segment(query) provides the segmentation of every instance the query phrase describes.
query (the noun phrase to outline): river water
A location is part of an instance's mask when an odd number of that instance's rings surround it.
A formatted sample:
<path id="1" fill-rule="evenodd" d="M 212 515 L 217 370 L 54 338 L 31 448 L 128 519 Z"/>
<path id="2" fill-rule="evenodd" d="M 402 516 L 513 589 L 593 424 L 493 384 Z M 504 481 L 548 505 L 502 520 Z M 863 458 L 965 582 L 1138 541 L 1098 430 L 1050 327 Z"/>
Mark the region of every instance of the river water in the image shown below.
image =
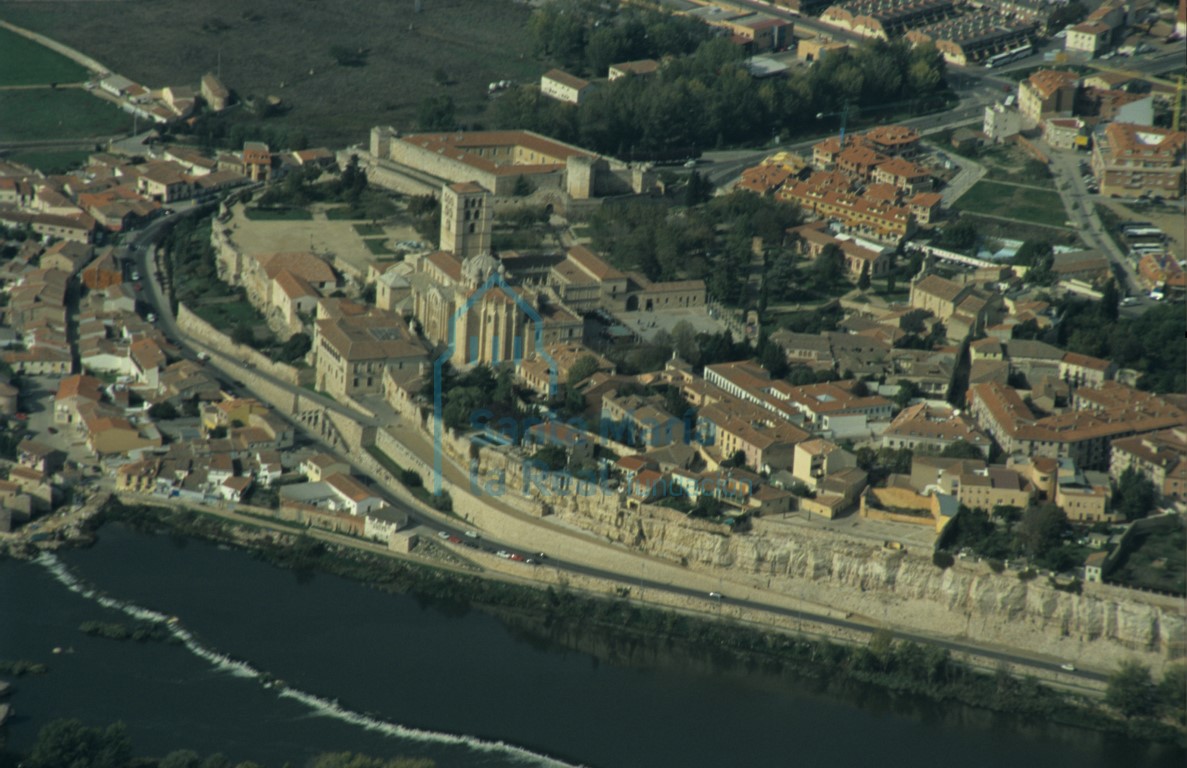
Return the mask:
<path id="1" fill-rule="evenodd" d="M 622 666 L 527 638 L 484 612 L 441 611 L 412 597 L 390 595 L 329 575 L 301 576 L 207 542 L 138 533 L 109 524 L 95 547 L 44 557 L 34 564 L 0 560 L 0 658 L 38 660 L 51 666 L 48 675 L 16 679 L 13 703 L 18 713 L 8 727 L 12 747 L 27 748 L 47 718 L 76 717 L 92 724 L 127 722 L 138 754 L 161 754 L 180 747 L 254 760 L 270 768 L 328 751 L 432 757 L 441 768 L 538 765 L 641 766 L 922 766 L 953 762 L 965 768 L 1183 766 L 1184 752 L 1063 727 L 1038 725 L 961 706 L 940 706 L 868 694 L 841 694 L 681 663 Z M 177 616 L 177 644 L 120 642 L 85 636 L 77 627 L 85 620 L 128 622 L 131 616 Z M 284 681 L 266 688 L 264 673 Z"/>

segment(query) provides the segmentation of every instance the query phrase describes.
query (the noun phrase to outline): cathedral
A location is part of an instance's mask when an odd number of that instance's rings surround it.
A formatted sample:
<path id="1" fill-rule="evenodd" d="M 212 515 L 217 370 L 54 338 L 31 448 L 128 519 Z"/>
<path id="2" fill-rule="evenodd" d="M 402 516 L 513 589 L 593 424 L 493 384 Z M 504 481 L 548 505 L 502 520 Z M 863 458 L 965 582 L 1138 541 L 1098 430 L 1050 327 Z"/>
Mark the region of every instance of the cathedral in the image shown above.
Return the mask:
<path id="1" fill-rule="evenodd" d="M 582 342 L 583 318 L 565 308 L 555 293 L 546 286 L 524 283 L 490 252 L 492 219 L 490 193 L 472 181 L 444 187 L 441 198 L 441 250 L 409 258 L 413 270 L 409 275 L 412 318 L 422 336 L 438 350 L 450 350 L 450 363 L 459 369 L 476 364 L 497 364 L 534 358 L 536 349 L 555 342 Z"/>

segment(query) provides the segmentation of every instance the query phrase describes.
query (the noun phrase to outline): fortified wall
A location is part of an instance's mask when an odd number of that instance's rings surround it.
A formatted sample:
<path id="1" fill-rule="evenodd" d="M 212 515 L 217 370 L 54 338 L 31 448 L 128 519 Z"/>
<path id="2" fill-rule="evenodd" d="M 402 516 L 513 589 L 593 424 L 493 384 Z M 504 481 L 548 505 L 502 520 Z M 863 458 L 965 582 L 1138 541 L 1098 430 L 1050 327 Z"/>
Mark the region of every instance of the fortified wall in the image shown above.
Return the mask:
<path id="1" fill-rule="evenodd" d="M 912 551 L 839 531 L 757 518 L 750 531 L 737 533 L 725 526 L 688 518 L 676 510 L 646 504 L 636 511 L 621 504 L 615 492 L 584 495 L 571 488 L 547 499 L 534 492 L 530 505 L 518 489 L 523 460 L 485 447 L 471 462 L 481 482 L 497 477 L 507 484 L 505 500 L 589 532 L 602 539 L 700 571 L 727 574 L 731 582 L 741 580 L 863 617 L 868 621 L 945 636 L 964 637 L 1072 660 L 1090 656 L 1094 663 L 1105 667 L 1136 656 L 1158 670 L 1170 661 L 1187 657 L 1187 621 L 1182 600 L 1105 585 L 1083 584 L 1081 593 L 1058 590 L 1044 576 L 1025 581 L 1012 572 L 996 573 L 985 563 L 960 560 L 945 570 L 933 564 L 930 551 Z M 460 437 L 446 453 L 461 454 Z M 451 489 L 456 503 L 467 489 Z M 489 509 L 481 511 L 483 521 L 493 516 Z"/>
<path id="2" fill-rule="evenodd" d="M 179 328 L 185 333 L 217 352 L 243 362 L 276 378 L 296 386 L 300 386 L 311 382 L 313 377 L 313 369 L 298 369 L 292 366 L 275 361 L 250 346 L 235 343 L 227 335 L 216 329 L 197 315 L 183 303 L 179 303 L 176 320 Z"/>

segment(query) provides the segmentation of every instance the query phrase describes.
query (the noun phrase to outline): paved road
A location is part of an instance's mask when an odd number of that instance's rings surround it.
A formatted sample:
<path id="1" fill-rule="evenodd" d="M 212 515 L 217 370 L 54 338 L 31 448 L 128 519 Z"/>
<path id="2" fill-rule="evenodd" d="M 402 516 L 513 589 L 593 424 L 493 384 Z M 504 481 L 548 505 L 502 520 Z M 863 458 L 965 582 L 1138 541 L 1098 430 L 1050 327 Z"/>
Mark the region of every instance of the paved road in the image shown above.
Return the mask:
<path id="1" fill-rule="evenodd" d="M 1070 222 L 1089 246 L 1104 253 L 1114 265 L 1114 271 L 1122 281 L 1121 288 L 1124 295 L 1137 295 L 1142 293 L 1135 266 L 1109 235 L 1096 210 L 1093 196 L 1088 192 L 1079 164 L 1086 159 L 1085 155 L 1069 152 L 1047 150 L 1051 160 L 1051 168 Z"/>

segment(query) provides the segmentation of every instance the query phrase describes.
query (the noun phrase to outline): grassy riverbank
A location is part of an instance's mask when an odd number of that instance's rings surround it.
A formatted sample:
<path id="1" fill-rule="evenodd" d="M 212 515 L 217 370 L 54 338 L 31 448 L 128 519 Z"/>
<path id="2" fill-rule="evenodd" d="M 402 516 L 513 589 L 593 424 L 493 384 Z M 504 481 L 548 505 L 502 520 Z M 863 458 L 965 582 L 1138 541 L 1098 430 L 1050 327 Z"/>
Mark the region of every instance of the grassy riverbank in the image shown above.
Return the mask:
<path id="1" fill-rule="evenodd" d="M 456 610 L 483 609 L 533 628 L 536 634 L 558 642 L 600 635 L 610 644 L 644 646 L 659 654 L 677 647 L 683 655 L 726 668 L 751 670 L 776 679 L 780 676 L 836 683 L 849 681 L 935 702 L 952 702 L 1019 716 L 1037 722 L 1050 722 L 1161 742 L 1186 743 L 1182 731 L 1166 720 L 1144 717 L 1123 718 L 1098 702 L 1049 688 L 1030 677 L 1016 678 L 1003 669 L 994 674 L 982 673 L 952 658 L 946 649 L 897 639 L 888 632 L 876 633 L 868 644 L 853 646 L 806 638 L 652 608 L 622 599 L 591 596 L 560 588 L 538 588 L 485 579 L 324 543 L 301 535 L 284 535 L 252 545 L 255 557 L 295 571 L 326 572 Z M 199 513 L 120 504 L 112 501 L 95 522 L 118 521 L 139 529 L 237 543 L 236 525 Z"/>

